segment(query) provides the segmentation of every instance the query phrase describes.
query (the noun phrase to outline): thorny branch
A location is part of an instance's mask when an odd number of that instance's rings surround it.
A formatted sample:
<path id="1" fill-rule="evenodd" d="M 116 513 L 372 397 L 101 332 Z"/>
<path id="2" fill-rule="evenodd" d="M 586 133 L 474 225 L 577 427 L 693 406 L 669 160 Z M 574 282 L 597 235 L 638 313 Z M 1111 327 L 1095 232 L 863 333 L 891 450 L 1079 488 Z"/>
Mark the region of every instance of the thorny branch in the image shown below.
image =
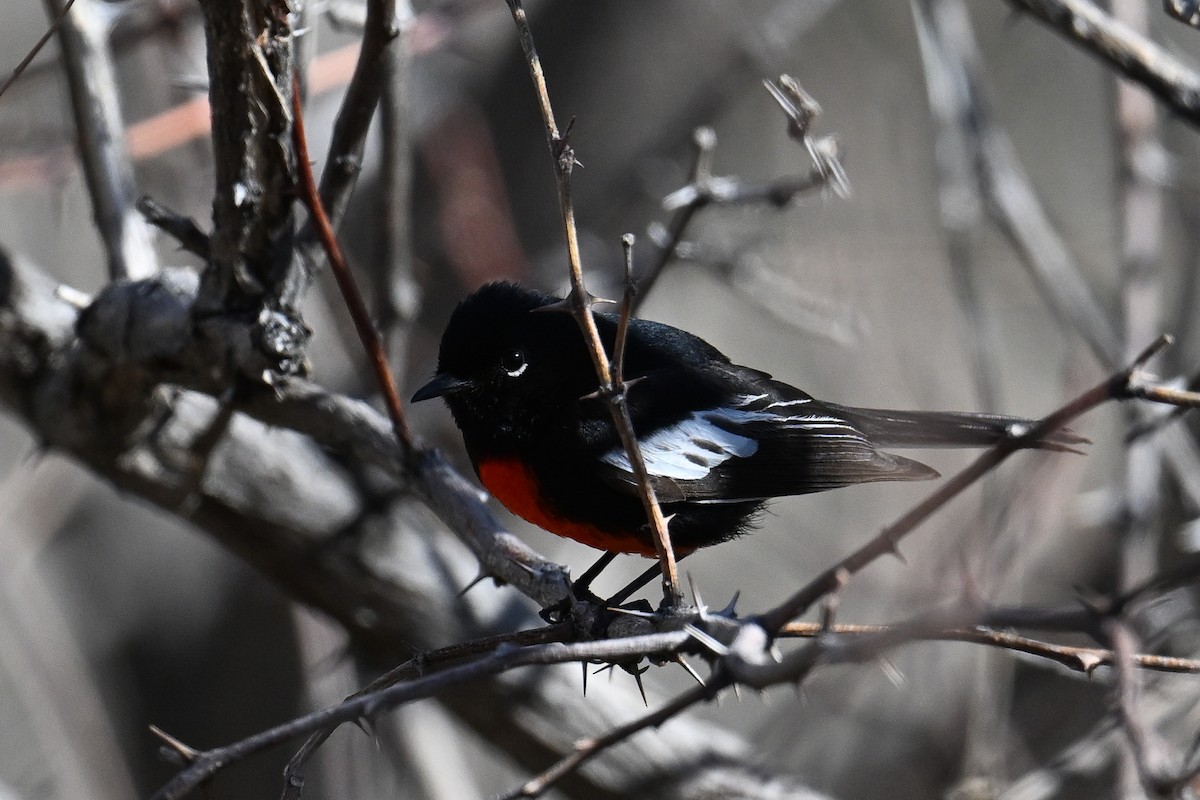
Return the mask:
<path id="1" fill-rule="evenodd" d="M 554 664 L 577 661 L 619 660 L 647 652 L 670 652 L 688 639 L 688 633 L 676 632 L 604 641 L 567 644 L 551 643 L 518 648 L 498 647 L 490 654 L 475 660 L 357 697 L 333 707 L 321 710 L 260 733 L 234 744 L 206 751 L 154 795 L 151 800 L 178 800 L 229 763 L 294 738 L 320 731 L 330 726 L 359 719 L 366 719 L 412 700 L 431 696 L 449 687 L 471 680 L 524 666 Z"/>
<path id="2" fill-rule="evenodd" d="M 328 730 L 331 725 L 370 716 L 477 676 L 528 664 L 600 659 L 616 663 L 635 663 L 643 658 L 662 659 L 688 647 L 712 661 L 713 673 L 704 684 L 685 692 L 652 713 L 579 745 L 576 750 L 508 796 L 534 797 L 602 751 L 647 728 L 657 726 L 695 704 L 715 697 L 722 689 L 739 684 L 761 689 L 780 683 L 802 681 L 818 664 L 841 663 L 873 657 L 888 648 L 912 641 L 949 639 L 976 642 L 1036 655 L 1090 674 L 1096 668 L 1120 658 L 1105 649 L 1066 647 L 980 627 L 968 619 L 980 613 L 937 613 L 903 624 L 887 626 L 818 626 L 814 628 L 785 623 L 812 603 L 808 598 L 828 590 L 828 584 L 819 578 L 777 609 L 743 623 L 701 612 L 681 629 L 603 641 L 531 646 L 517 651 L 502 645 L 492 653 L 440 672 L 361 694 L 336 707 L 318 712 L 229 746 L 206 752 L 157 795 L 155 800 L 175 798 L 209 776 L 223 764 L 296 736 Z M 1025 432 L 1017 432 L 950 481 L 950 494 L 937 493 L 832 570 L 838 584 L 883 553 L 893 552 L 901 537 L 948 499 L 1013 452 L 1026 447 L 1103 402 L 1129 398 L 1129 387 L 1143 366 L 1170 342 L 1165 336 L 1148 348 L 1125 370 L 1084 393 Z M 1149 669 L 1188 672 L 1200 670 L 1195 660 L 1129 654 L 1130 663 Z M 816 636 L 815 642 L 775 662 L 769 654 L 772 637 L 800 634 Z M 1150 589 L 1142 585 L 1133 595 L 1111 605 L 1108 613 L 1121 613 L 1126 603 Z M 1186 574 L 1196 578 L 1195 568 L 1153 584 L 1164 589 Z M 408 676 L 408 668 L 402 667 L 391 678 Z"/>
<path id="3" fill-rule="evenodd" d="M 1130 385 L 1141 368 L 1172 341 L 1165 335 L 1147 348 L 1129 367 L 1095 386 L 1040 421 L 1028 430 L 1012 430 L 1004 441 L 981 455 L 970 465 L 945 482 L 924 500 L 857 550 L 829 568 L 786 601 L 762 616 L 762 623 L 769 631 L 777 631 L 790 621 L 804 613 L 820 598 L 837 588 L 847 575 L 855 574 L 877 559 L 887 555 L 897 555 L 900 542 L 930 516 L 1017 451 L 1033 446 L 1049 434 L 1065 426 L 1082 414 L 1106 401 L 1131 398 Z"/>
<path id="4" fill-rule="evenodd" d="M 552 155 L 563 228 L 567 246 L 571 291 L 565 305 L 579 323 L 600 383 L 600 391 L 607 399 L 615 426 L 632 468 L 647 515 L 663 575 L 664 604 L 676 607 L 682 600 L 675 558 L 666 521 L 657 500 L 634 431 L 625 401 L 625 386 L 622 376 L 613 374 L 592 313 L 592 305 L 597 302 L 585 287 L 571 192 L 570 178 L 575 162 L 573 150 L 569 142 L 569 131 L 560 134 L 549 98 L 544 76 L 525 12 L 519 0 L 506 0 L 518 30 L 519 39 L 529 67 Z"/>

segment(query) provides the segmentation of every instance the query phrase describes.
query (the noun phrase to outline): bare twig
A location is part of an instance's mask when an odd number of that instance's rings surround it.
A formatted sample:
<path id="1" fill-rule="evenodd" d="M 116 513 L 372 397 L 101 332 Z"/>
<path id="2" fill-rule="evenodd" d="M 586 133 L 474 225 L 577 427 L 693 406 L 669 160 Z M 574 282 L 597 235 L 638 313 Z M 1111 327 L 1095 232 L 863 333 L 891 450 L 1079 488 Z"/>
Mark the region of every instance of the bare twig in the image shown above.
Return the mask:
<path id="1" fill-rule="evenodd" d="M 656 241 L 657 253 L 649 268 L 638 278 L 642 289 L 634 301 L 633 310 L 636 312 L 669 262 L 674 257 L 695 214 L 702 208 L 703 204 L 697 200 L 678 207 L 667 228 L 666 235 L 662 241 Z M 689 173 L 688 186 L 700 185 L 711 178 L 712 157 L 716 146 L 716 133 L 710 126 L 700 126 L 693 131 L 692 142 L 694 149 L 692 165 Z"/>
<path id="2" fill-rule="evenodd" d="M 1032 14 L 1066 38 L 1102 60 L 1127 77 L 1142 84 L 1179 116 L 1194 125 L 1200 125 L 1200 74 L 1193 68 L 1147 38 L 1114 19 L 1088 0 L 1006 0 L 1014 8 Z"/>
<path id="3" fill-rule="evenodd" d="M 571 285 L 568 306 L 579 323 L 599 380 L 601 393 L 607 397 L 614 424 L 630 463 L 646 511 L 663 577 L 664 601 L 669 605 L 678 605 L 682 598 L 675 559 L 665 519 L 653 490 L 625 403 L 624 387 L 615 384 L 590 306 L 596 301 L 585 288 L 571 193 L 570 177 L 575 163 L 573 150 L 566 135 L 559 132 L 526 15 L 519 0 L 506 0 L 518 30 L 519 39 L 529 67 L 553 159 L 562 223 L 567 246 Z"/>
<path id="4" fill-rule="evenodd" d="M 337 228 L 345 211 L 362 166 L 362 157 L 371 120 L 382 95 L 384 84 L 390 74 L 390 49 L 399 32 L 396 17 L 396 0 L 369 0 L 363 38 L 355 68 L 333 128 L 329 148 L 321 176 L 319 196 L 327 212 L 331 227 Z M 307 268 L 311 274 L 312 265 L 317 264 L 321 251 L 321 234 L 312 220 L 300 235 Z M 306 279 L 293 286 L 284 301 L 297 302 L 312 277 L 309 273 Z"/>
<path id="5" fill-rule="evenodd" d="M 407 454 L 415 451 L 413 436 L 404 413 L 382 339 L 370 316 L 370 312 L 344 259 L 331 223 L 319 195 L 309 160 L 298 86 L 293 86 L 294 123 L 293 128 L 299 166 L 302 197 L 310 211 L 311 219 L 326 253 L 361 342 L 370 359 L 375 379 L 382 393 L 395 435 Z"/>
<path id="6" fill-rule="evenodd" d="M 10 76 L 0 86 L 0 97 L 20 78 L 29 65 L 58 30 L 66 15 L 74 4 L 75 0 L 67 0 L 46 30 L 38 40 L 13 70 Z"/>
<path id="7" fill-rule="evenodd" d="M 926 91 L 937 128 L 933 149 L 938 170 L 938 208 L 956 296 L 964 317 L 972 323 L 966 326 L 965 338 L 978 394 L 984 409 L 993 410 L 998 403 L 992 354 L 999 351 L 995 328 L 981 299 L 977 278 L 976 252 L 978 236 L 983 220 L 983 196 L 975 166 L 978 161 L 978 124 L 967 62 L 976 58 L 965 7 L 960 4 L 920 0 L 911 4 L 924 70 Z"/>
<path id="8" fill-rule="evenodd" d="M 640 297 L 645 297 L 680 247 L 685 233 L 699 211 L 711 205 L 765 204 L 778 208 L 786 207 L 799 194 L 816 188 L 831 187 L 840 196 L 847 196 L 850 190 L 848 178 L 841 164 L 838 144 L 832 136 L 814 140 L 810 134 L 810 125 L 820 112 L 820 107 L 791 76 L 782 75 L 778 84 L 763 80 L 763 84 L 783 110 L 788 123 L 788 135 L 804 146 L 814 165 L 807 174 L 782 178 L 761 184 L 751 184 L 735 178 L 714 176 L 711 170 L 716 144 L 715 132 L 705 125 L 693 132 L 694 156 L 688 184 L 664 198 L 663 209 L 675 212 L 665 234 L 657 240 L 658 252 L 649 269 L 639 276 Z"/>
<path id="9" fill-rule="evenodd" d="M 194 219 L 182 216 L 148 195 L 144 195 L 137 200 L 136 208 L 148 222 L 173 237 L 183 249 L 196 255 L 207 262 L 210 254 L 210 240 L 208 234 L 201 229 Z"/>
<path id="10" fill-rule="evenodd" d="M 109 30 L 102 9 L 92 0 L 77 0 L 68 15 L 61 0 L 45 0 L 52 19 L 57 22 L 78 140 L 77 152 L 83 166 L 96 224 L 104 245 L 110 279 L 147 277 L 158 270 L 149 229 L 134 208 L 136 194 L 132 166 L 125 144 L 123 123 L 114 67 L 108 47 Z"/>
<path id="11" fill-rule="evenodd" d="M 837 586 L 842 570 L 853 575 L 880 557 L 896 553 L 900 541 L 931 515 L 1014 453 L 1036 443 L 1095 406 L 1111 400 L 1129 398 L 1129 382 L 1146 362 L 1170 343 L 1169 337 L 1162 337 L 1142 353 L 1130 366 L 1083 393 L 1072 401 L 1044 418 L 1027 431 L 1013 431 L 1011 436 L 981 455 L 970 465 L 955 475 L 899 519 L 853 553 L 829 568 L 782 604 L 762 615 L 761 622 L 768 631 L 775 631 L 807 610 L 814 603 Z"/>
<path id="12" fill-rule="evenodd" d="M 601 736 L 577 742 L 575 751 L 562 759 L 512 792 L 501 796 L 501 800 L 510 800 L 539 797 L 568 775 L 578 769 L 589 760 L 607 749 L 628 739 L 638 732 L 660 726 L 692 706 L 716 696 L 725 685 L 709 682 L 691 688 L 654 711 L 630 722 L 614 727 Z"/>
<path id="13" fill-rule="evenodd" d="M 281 11 L 278 2 L 246 4 L 232 3 L 201 3 L 208 56 L 213 158 L 215 181 L 210 265 L 204 272 L 195 310 L 197 317 L 222 314 L 232 308 L 260 308 L 265 300 L 278 302 L 285 309 L 294 308 L 296 298 L 289 294 L 303 278 L 295 264 L 295 201 L 298 177 L 292 138 L 294 50 L 290 15 Z"/>
<path id="14" fill-rule="evenodd" d="M 1136 647 L 1133 635 L 1124 621 L 1117 619 L 1110 622 L 1108 626 L 1115 654 L 1116 680 L 1114 686 L 1120 720 L 1130 746 L 1140 781 L 1149 791 L 1161 796 L 1175 796 L 1181 779 L 1172 775 L 1168 762 L 1169 758 L 1164 743 L 1150 727 L 1143 714 L 1140 681 L 1137 674 L 1135 657 Z"/>
<path id="15" fill-rule="evenodd" d="M 1026 654 L 1053 661 L 1072 670 L 1089 675 L 1100 666 L 1113 666 L 1115 657 L 1112 649 L 1063 645 L 982 626 L 950 629 L 930 634 L 922 638 L 932 641 L 953 641 L 975 643 Z M 812 638 L 827 632 L 850 636 L 880 632 L 889 629 L 887 625 L 865 624 L 835 624 L 825 628 L 822 622 L 790 622 L 779 632 L 782 637 Z M 1133 653 L 1132 657 L 1134 665 L 1141 669 L 1173 673 L 1200 674 L 1200 659 Z"/>

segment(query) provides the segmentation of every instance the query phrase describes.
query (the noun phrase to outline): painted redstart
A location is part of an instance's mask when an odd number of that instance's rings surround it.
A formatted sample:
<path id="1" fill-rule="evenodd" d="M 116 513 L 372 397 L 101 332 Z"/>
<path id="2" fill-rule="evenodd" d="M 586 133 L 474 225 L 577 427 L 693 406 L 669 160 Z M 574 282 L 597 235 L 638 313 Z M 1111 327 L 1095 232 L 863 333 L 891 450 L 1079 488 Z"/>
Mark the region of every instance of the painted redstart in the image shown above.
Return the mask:
<path id="1" fill-rule="evenodd" d="M 848 407 L 819 400 L 760 371 L 735 364 L 707 342 L 680 329 L 651 321 L 631 320 L 625 358 L 629 413 L 677 554 L 720 543 L 747 531 L 769 498 L 823 491 L 865 482 L 926 480 L 939 477 L 934 468 L 878 448 L 987 447 L 1033 424 L 1022 418 L 966 412 L 894 411 Z M 515 514 L 551 532 L 606 551 L 654 556 L 654 547 L 632 472 L 604 401 L 596 395 L 598 381 L 575 318 L 552 307 L 558 299 L 508 282 L 488 283 L 463 300 L 451 316 L 440 345 L 438 374 L 411 399 L 445 397 L 479 478 L 488 491 Z M 596 314 L 596 324 L 610 356 L 618 320 L 613 314 Z M 1063 451 L 1087 440 L 1062 431 L 1036 446 Z"/>

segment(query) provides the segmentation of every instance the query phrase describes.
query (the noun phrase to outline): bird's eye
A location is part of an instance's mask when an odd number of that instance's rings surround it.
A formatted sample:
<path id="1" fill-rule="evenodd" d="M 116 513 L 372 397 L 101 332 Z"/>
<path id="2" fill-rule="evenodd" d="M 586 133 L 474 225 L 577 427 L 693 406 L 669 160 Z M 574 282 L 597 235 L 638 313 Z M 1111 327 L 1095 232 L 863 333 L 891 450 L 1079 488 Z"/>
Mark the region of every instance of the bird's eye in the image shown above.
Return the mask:
<path id="1" fill-rule="evenodd" d="M 528 367 L 524 354 L 519 350 L 513 349 L 504 354 L 501 358 L 500 365 L 507 375 L 511 377 L 518 377 L 525 372 Z"/>

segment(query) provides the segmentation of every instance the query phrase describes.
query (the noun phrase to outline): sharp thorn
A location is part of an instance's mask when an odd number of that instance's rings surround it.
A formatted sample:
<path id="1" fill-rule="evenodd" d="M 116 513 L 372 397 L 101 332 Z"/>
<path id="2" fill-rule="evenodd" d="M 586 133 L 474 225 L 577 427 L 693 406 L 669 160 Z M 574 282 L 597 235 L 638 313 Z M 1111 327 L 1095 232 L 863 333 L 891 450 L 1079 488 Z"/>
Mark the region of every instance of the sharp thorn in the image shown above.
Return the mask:
<path id="1" fill-rule="evenodd" d="M 459 599 L 463 598 L 469 591 L 490 577 L 486 572 L 482 571 L 462 589 L 457 593 L 456 598 Z"/>
<path id="2" fill-rule="evenodd" d="M 634 672 L 633 675 L 640 694 L 644 704 L 647 708 L 649 707 L 648 700 L 645 691 L 641 675 L 641 672 Z"/>
<path id="3" fill-rule="evenodd" d="M 716 655 L 722 657 L 728 654 L 729 650 L 725 645 L 701 629 L 689 623 L 684 626 L 684 631 L 694 638 L 700 644 Z"/>
<path id="4" fill-rule="evenodd" d="M 699 674 L 681 654 L 675 654 L 675 660 L 698 684 L 702 686 L 706 685 L 705 681 Z"/>
<path id="5" fill-rule="evenodd" d="M 736 605 L 740 597 L 740 590 L 736 590 L 728 604 L 718 612 L 718 616 L 732 618 L 736 618 Z"/>

